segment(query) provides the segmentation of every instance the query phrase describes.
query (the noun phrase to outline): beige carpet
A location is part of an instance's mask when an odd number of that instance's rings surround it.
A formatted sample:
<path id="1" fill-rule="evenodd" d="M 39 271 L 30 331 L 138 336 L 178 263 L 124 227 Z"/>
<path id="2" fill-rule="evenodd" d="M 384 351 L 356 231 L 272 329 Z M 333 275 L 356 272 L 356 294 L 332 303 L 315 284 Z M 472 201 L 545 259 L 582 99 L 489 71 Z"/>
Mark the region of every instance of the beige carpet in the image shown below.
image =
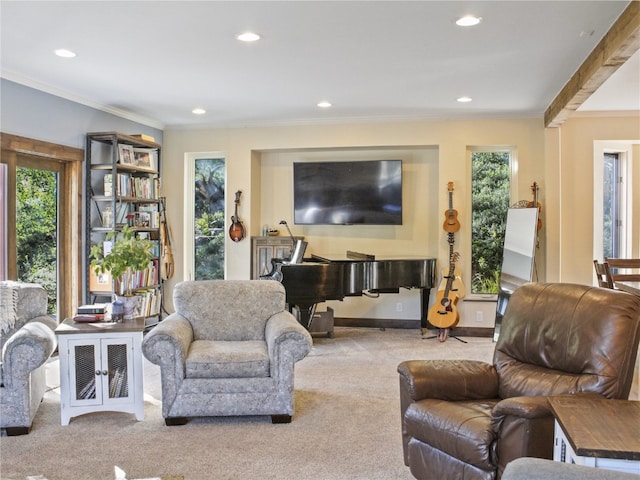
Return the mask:
<path id="1" fill-rule="evenodd" d="M 21 480 L 40 475 L 49 480 L 98 480 L 114 478 L 114 465 L 122 468 L 130 479 L 153 477 L 183 476 L 185 480 L 234 479 L 254 480 L 283 479 L 311 480 L 348 479 L 384 480 L 413 478 L 402 461 L 397 366 L 403 359 L 464 358 L 490 361 L 494 345 L 490 338 L 465 338 L 470 343 L 464 344 L 452 338 L 443 343 L 433 340 L 422 340 L 418 330 L 386 329 L 336 328 L 334 339 L 316 338 L 311 354 L 296 365 L 295 389 L 296 410 L 292 424 L 272 425 L 269 418 L 261 417 L 193 419 L 185 426 L 166 427 L 161 416 L 159 370 L 156 366 L 145 362 L 145 420 L 138 423 L 132 414 L 106 412 L 73 417 L 69 426 L 60 426 L 58 360 L 50 361 L 48 376 L 52 389 L 47 393 L 35 419 L 31 433 L 24 437 L 0 437 L 0 475 L 2 479 Z"/>

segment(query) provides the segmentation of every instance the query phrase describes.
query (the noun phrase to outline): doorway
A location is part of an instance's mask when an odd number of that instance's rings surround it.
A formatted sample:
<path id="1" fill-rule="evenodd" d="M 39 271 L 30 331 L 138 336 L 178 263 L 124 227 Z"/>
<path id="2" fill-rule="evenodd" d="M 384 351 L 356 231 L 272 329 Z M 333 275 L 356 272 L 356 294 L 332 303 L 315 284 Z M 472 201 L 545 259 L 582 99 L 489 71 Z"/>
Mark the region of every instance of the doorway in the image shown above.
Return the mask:
<path id="1" fill-rule="evenodd" d="M 48 313 L 59 321 L 72 315 L 77 307 L 81 291 L 80 265 L 81 189 L 81 167 L 84 156 L 83 150 L 7 134 L 0 134 L 2 149 L 0 160 L 0 219 L 4 226 L 0 246 L 2 261 L 0 265 L 0 279 L 21 281 L 40 284 L 48 291 Z"/>

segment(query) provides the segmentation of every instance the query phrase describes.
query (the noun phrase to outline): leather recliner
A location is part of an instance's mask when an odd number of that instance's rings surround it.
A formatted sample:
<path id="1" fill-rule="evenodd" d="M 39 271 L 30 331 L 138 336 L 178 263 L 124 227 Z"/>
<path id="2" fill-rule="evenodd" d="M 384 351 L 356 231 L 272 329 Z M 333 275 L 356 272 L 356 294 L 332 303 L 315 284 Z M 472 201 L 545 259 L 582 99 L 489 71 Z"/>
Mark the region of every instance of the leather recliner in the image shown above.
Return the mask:
<path id="1" fill-rule="evenodd" d="M 534 283 L 522 286 L 513 293 L 506 309 L 499 338 L 496 344 L 492 364 L 469 360 L 413 360 L 398 365 L 404 459 L 417 479 L 447 479 L 486 480 L 499 479 L 510 460 L 525 456 L 551 459 L 553 455 L 553 437 L 554 419 L 546 396 L 566 394 L 599 394 L 610 399 L 627 399 L 630 391 L 640 335 L 640 297 L 608 289 L 571 284 L 548 284 Z"/>

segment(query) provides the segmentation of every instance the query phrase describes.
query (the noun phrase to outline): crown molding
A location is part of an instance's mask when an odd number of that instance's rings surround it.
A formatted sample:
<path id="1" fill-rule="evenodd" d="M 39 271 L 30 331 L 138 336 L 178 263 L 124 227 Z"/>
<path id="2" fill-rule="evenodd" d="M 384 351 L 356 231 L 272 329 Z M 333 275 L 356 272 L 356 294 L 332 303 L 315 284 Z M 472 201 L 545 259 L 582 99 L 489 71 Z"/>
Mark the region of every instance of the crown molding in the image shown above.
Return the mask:
<path id="1" fill-rule="evenodd" d="M 53 86 L 39 82 L 24 76 L 10 72 L 0 70 L 0 77 L 18 84 L 46 93 L 110 114 L 157 129 L 164 130 L 165 126 L 162 122 L 134 113 L 130 111 L 103 104 Z"/>

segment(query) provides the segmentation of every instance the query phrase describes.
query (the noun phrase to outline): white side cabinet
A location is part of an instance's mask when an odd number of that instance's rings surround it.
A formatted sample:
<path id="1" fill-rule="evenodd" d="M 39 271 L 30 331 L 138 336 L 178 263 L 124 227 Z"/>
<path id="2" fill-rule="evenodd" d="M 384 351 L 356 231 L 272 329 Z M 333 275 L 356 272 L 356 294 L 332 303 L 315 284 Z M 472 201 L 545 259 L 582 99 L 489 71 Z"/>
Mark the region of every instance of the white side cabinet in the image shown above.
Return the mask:
<path id="1" fill-rule="evenodd" d="M 142 317 L 122 323 L 76 323 L 71 319 L 67 319 L 57 327 L 56 332 L 58 337 L 60 365 L 61 411 L 61 424 L 67 426 L 72 417 L 92 412 L 107 411 L 134 413 L 138 421 L 144 419 L 142 358 L 141 345 L 145 322 Z"/>
<path id="2" fill-rule="evenodd" d="M 638 425 L 640 425 L 640 402 L 605 398 L 597 395 L 563 395 L 547 397 L 555 417 L 554 446 L 553 459 L 556 461 L 622 472 L 640 474 L 640 436 L 638 436 Z"/>
<path id="3" fill-rule="evenodd" d="M 560 462 L 592 467 L 628 473 L 640 474 L 640 461 L 605 457 L 589 456 L 583 456 L 576 454 L 567 437 L 556 420 L 554 430 L 554 447 L 553 460 Z"/>

